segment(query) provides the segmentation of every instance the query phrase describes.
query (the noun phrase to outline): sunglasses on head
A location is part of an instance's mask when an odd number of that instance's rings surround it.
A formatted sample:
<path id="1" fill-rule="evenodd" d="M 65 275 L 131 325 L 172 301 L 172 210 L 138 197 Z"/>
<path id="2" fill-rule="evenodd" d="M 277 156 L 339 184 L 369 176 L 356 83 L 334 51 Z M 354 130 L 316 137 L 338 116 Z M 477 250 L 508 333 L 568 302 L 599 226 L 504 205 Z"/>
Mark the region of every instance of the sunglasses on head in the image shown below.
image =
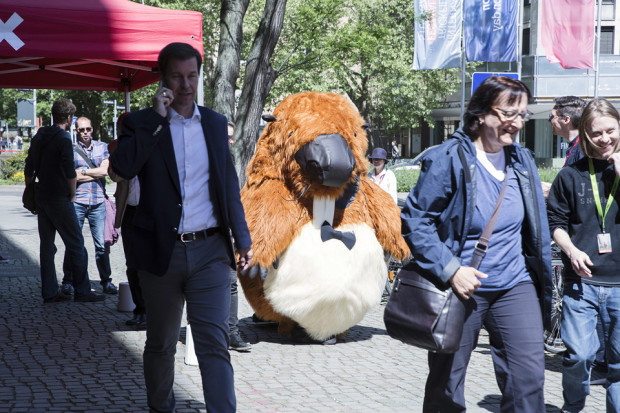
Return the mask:
<path id="1" fill-rule="evenodd" d="M 79 133 L 90 132 L 92 132 L 92 127 L 84 127 L 77 129 Z"/>

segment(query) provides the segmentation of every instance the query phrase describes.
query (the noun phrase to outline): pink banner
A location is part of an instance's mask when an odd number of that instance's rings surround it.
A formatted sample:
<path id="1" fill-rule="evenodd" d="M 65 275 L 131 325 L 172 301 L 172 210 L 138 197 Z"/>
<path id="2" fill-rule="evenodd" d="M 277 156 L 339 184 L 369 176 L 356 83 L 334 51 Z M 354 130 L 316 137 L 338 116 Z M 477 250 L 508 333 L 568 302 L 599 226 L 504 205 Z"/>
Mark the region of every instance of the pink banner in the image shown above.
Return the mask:
<path id="1" fill-rule="evenodd" d="M 563 68 L 568 69 L 576 68 L 581 69 L 593 69 L 595 26 L 595 0 L 543 0 L 542 4 L 541 19 L 541 38 L 548 60 L 552 63 L 559 63 Z"/>

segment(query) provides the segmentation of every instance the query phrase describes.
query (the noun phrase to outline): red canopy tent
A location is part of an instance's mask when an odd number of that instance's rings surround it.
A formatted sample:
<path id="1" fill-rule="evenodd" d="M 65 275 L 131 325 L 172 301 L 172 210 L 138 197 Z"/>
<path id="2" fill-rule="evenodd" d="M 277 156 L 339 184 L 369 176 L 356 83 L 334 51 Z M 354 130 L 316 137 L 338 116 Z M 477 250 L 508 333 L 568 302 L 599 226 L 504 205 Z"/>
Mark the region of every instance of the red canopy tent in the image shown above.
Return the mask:
<path id="1" fill-rule="evenodd" d="M 202 30 L 202 14 L 197 12 L 161 9 L 124 0 L 0 0 L 0 88 L 64 89 L 81 90 L 112 90 L 129 92 L 159 80 L 156 70 L 158 52 L 166 45 L 172 42 L 183 42 L 191 44 L 203 55 Z"/>

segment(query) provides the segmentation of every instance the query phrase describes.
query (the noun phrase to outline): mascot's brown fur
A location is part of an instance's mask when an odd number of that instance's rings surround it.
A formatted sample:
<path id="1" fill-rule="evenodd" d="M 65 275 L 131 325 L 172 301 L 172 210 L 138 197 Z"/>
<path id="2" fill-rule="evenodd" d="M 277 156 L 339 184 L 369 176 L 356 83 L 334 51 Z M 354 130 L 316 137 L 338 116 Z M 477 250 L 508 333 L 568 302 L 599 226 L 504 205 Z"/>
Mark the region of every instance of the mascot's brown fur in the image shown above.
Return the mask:
<path id="1" fill-rule="evenodd" d="M 362 318 L 369 308 L 380 300 L 387 272 L 383 255 L 383 249 L 396 258 L 405 259 L 410 251 L 401 236 L 400 210 L 389 195 L 365 177 L 370 165 L 366 159 L 367 139 L 363 120 L 354 106 L 342 96 L 328 93 L 304 92 L 285 98 L 273 112 L 274 120 L 267 124 L 258 142 L 255 154 L 247 168 L 247 182 L 240 193 L 253 243 L 253 268 L 239 276 L 245 295 L 259 318 L 278 322 L 280 334 L 288 334 L 297 323 L 313 338 L 320 340 L 345 332 Z M 322 185 L 315 177 L 305 172 L 295 158 L 297 151 L 317 137 L 325 134 L 337 134 L 343 137 L 355 160 L 355 166 L 348 182 L 338 187 Z M 336 231 L 356 233 L 357 241 L 351 250 L 335 238 L 323 243 L 318 234 L 321 222 L 316 223 L 317 198 L 332 200 L 332 212 L 327 211 L 327 219 Z M 333 201 L 344 198 L 346 203 L 334 208 Z M 257 275 L 262 267 L 263 277 Z M 350 188 L 356 189 L 351 196 Z"/>

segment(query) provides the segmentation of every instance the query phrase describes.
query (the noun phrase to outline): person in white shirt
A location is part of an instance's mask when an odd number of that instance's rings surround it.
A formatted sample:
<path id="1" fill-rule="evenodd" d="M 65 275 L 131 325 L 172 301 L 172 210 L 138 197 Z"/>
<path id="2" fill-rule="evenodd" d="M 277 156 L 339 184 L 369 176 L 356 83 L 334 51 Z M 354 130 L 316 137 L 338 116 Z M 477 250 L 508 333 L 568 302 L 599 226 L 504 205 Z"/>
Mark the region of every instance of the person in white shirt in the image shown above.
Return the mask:
<path id="1" fill-rule="evenodd" d="M 387 158 L 387 153 L 385 149 L 381 148 L 375 148 L 372 153 L 369 159 L 373 163 L 374 167 L 367 175 L 370 179 L 391 196 L 396 204 L 398 203 L 397 198 L 397 181 L 394 173 L 386 168 Z"/>

